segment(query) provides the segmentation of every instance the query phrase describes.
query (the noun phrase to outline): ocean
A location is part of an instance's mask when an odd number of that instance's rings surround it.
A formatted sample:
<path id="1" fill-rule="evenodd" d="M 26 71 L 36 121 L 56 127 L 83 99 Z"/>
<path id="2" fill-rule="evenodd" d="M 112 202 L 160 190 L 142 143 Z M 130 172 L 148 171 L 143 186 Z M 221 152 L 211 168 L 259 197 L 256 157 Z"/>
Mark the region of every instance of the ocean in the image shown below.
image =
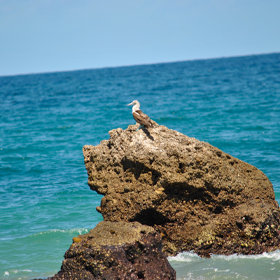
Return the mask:
<path id="1" fill-rule="evenodd" d="M 264 172 L 273 184 L 277 202 L 280 203 L 280 53 L 272 54 L 167 63 L 40 74 L 0 77 L 0 263 L 0 279 L 28 279 L 51 276 L 60 270 L 64 254 L 71 244 L 73 237 L 87 232 L 102 221 L 102 216 L 95 209 L 100 203 L 102 196 L 90 190 L 87 184 L 87 175 L 83 160 L 82 147 L 86 145 L 98 145 L 101 140 L 109 139 L 108 131 L 118 128 L 125 129 L 128 125 L 135 124 L 130 107 L 125 106 L 136 99 L 140 101 L 142 110 L 158 123 L 187 135 L 209 143 L 229 154 L 255 166 Z M 274 252 L 251 256 L 237 255 L 228 256 L 214 255 L 209 259 L 201 258 L 192 252 L 185 252 L 169 259 L 177 274 L 177 279 L 280 279 L 280 249 Z"/>

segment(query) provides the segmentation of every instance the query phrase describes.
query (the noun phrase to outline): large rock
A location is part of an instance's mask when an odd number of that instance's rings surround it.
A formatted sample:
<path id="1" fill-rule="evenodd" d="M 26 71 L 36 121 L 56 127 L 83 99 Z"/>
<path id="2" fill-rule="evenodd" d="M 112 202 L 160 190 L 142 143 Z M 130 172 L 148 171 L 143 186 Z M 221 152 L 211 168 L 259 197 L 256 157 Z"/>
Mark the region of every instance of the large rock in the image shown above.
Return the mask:
<path id="1" fill-rule="evenodd" d="M 227 254 L 236 253 L 251 254 L 274 250 L 279 247 L 279 208 L 275 198 L 272 185 L 268 178 L 257 168 L 225 153 L 207 143 L 196 140 L 164 126 L 160 126 L 153 122 L 154 128 L 136 130 L 139 125 L 130 125 L 125 131 L 120 128 L 110 131 L 110 139 L 102 141 L 100 145 L 94 146 L 86 145 L 83 149 L 85 163 L 88 174 L 88 183 L 91 189 L 104 196 L 101 201 L 101 206 L 96 208 L 102 214 L 105 221 L 137 221 L 146 225 L 153 226 L 163 237 L 164 250 L 167 255 L 172 255 L 185 250 L 193 250 L 201 255 L 207 256 L 211 253 Z"/>
<path id="2" fill-rule="evenodd" d="M 70 280 L 73 279 L 102 279 L 106 280 L 145 279 L 165 279 L 176 280 L 176 273 L 162 253 L 161 248 L 161 235 L 155 231 L 152 227 L 142 225 L 136 222 L 132 223 L 120 222 L 100 222 L 97 226 L 88 233 L 73 238 L 73 243 L 65 254 L 65 258 L 60 271 L 55 276 L 47 279 L 53 280 L 64 279 Z"/>

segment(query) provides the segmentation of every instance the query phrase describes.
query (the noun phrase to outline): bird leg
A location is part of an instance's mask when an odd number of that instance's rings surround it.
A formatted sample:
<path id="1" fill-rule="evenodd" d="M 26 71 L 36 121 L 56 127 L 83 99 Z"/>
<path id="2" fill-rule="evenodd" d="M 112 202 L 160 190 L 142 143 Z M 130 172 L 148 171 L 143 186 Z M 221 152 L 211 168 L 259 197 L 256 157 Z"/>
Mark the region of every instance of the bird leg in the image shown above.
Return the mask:
<path id="1" fill-rule="evenodd" d="M 144 126 L 142 125 L 140 125 L 136 131 L 138 131 L 141 127 L 143 130 Z"/>

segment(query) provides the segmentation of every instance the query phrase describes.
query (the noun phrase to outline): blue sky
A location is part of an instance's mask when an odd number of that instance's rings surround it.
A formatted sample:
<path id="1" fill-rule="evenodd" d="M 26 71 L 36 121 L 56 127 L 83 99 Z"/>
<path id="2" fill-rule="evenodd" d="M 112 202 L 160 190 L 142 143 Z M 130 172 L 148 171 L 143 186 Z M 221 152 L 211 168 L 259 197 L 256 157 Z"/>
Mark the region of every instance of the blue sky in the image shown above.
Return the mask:
<path id="1" fill-rule="evenodd" d="M 117 66 L 166 62 L 240 55 L 280 52 L 280 0 L 168 0 L 79 0 L 0 0 L 0 75 L 9 75 L 29 73 L 47 72 Z"/>

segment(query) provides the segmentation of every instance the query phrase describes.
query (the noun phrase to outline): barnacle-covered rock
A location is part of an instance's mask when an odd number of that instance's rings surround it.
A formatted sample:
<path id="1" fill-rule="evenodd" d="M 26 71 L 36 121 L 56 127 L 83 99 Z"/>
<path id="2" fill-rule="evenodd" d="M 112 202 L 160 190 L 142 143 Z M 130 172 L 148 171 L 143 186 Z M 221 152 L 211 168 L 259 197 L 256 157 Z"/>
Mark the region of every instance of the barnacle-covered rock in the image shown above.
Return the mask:
<path id="1" fill-rule="evenodd" d="M 65 279 L 69 280 L 80 279 L 100 279 L 112 280 L 149 279 L 176 280 L 176 273 L 170 265 L 161 250 L 161 235 L 151 227 L 143 225 L 137 222 L 128 223 L 124 222 L 108 222 L 102 221 L 93 229 L 89 233 L 73 238 L 73 243 L 65 254 L 65 259 L 62 264 L 61 269 L 56 275 L 47 279 L 52 280 Z"/>

